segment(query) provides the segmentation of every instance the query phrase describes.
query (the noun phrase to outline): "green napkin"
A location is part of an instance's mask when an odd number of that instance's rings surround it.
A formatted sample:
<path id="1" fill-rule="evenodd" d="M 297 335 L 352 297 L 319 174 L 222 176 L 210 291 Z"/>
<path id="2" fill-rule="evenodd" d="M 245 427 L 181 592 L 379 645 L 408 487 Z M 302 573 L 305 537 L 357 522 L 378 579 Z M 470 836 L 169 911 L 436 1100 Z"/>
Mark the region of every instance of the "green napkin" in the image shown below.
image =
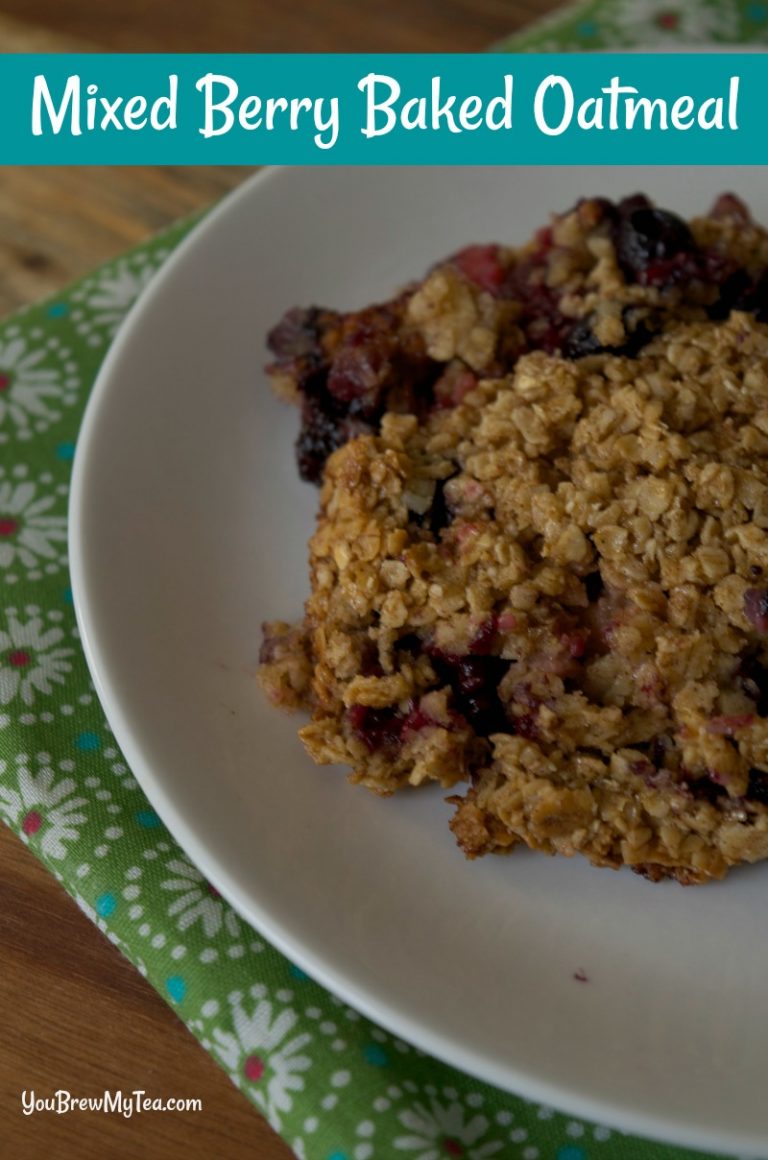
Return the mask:
<path id="1" fill-rule="evenodd" d="M 550 18 L 496 45 L 499 50 L 544 52 L 589 51 L 600 49 L 618 50 L 640 46 L 657 49 L 718 44 L 753 44 L 768 43 L 768 3 L 763 0 L 584 0 L 584 2 L 557 11 Z"/>
<path id="2" fill-rule="evenodd" d="M 134 963 L 299 1156 L 311 1160 L 438 1160 L 458 1157 L 480 1160 L 685 1160 L 699 1154 L 622 1135 L 504 1093 L 449 1068 L 386 1033 L 317 985 L 241 920 L 197 871 L 147 802 L 119 752 L 91 684 L 79 644 L 67 574 L 66 527 L 68 482 L 83 408 L 103 355 L 127 310 L 192 223 L 186 222 L 95 272 L 54 299 L 23 311 L 0 326 L 0 815 L 55 875 L 93 921 Z M 768 39 L 768 4 L 757 0 L 735 3 L 593 0 L 504 45 L 533 50 L 667 42 Z"/>

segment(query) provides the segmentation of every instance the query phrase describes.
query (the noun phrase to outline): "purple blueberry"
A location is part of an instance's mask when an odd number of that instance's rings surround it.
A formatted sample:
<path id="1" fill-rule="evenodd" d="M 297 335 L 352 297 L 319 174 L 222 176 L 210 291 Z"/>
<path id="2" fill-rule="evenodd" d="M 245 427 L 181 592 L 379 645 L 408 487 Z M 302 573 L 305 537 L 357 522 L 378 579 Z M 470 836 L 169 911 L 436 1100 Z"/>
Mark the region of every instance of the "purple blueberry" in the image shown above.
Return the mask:
<path id="1" fill-rule="evenodd" d="M 573 325 L 563 341 L 562 352 L 563 357 L 574 360 L 605 352 L 608 348 L 601 344 L 591 327 L 589 319 L 581 319 Z"/>
<path id="2" fill-rule="evenodd" d="M 675 214 L 665 210 L 642 207 L 623 212 L 614 228 L 614 242 L 619 266 L 629 281 L 649 281 L 649 276 L 655 269 L 660 276 L 662 270 L 660 263 L 665 264 L 678 257 L 694 255 L 697 249 L 695 241 L 687 224 Z"/>
<path id="3" fill-rule="evenodd" d="M 321 354 L 321 338 L 324 320 L 327 320 L 329 312 L 313 307 L 305 309 L 297 307 L 288 311 L 276 326 L 272 328 L 267 337 L 267 347 L 280 361 L 310 357 L 319 358 Z"/>
<path id="4" fill-rule="evenodd" d="M 510 732 L 510 725 L 498 695 L 498 686 L 510 663 L 499 658 L 490 656 L 467 656 L 459 659 L 455 666 L 454 678 L 452 682 L 457 708 L 468 720 L 477 733 L 484 736 L 497 732 Z"/>
<path id="5" fill-rule="evenodd" d="M 305 395 L 302 402 L 300 431 L 296 445 L 296 453 L 299 472 L 302 479 L 308 482 L 320 484 L 324 465 L 329 455 L 345 441 L 339 417 L 329 400 L 322 396 Z"/>

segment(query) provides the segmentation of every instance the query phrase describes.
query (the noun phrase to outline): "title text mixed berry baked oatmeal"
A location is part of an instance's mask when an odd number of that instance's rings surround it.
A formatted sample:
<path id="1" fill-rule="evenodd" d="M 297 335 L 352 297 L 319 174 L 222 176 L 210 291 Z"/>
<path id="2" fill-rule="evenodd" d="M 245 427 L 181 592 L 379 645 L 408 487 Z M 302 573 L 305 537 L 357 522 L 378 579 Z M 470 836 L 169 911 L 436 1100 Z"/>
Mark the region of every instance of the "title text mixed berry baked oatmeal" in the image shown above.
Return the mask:
<path id="1" fill-rule="evenodd" d="M 690 225 L 637 195 L 616 205 L 601 199 L 584 200 L 520 250 L 474 245 L 443 263 L 391 302 L 348 315 L 321 309 L 291 311 L 270 336 L 274 386 L 301 405 L 298 463 L 304 478 L 322 480 L 320 515 L 310 548 L 312 590 L 301 625 L 266 624 L 260 681 L 276 705 L 312 711 L 301 737 L 315 761 L 352 765 L 352 779 L 382 793 L 432 780 L 454 790 L 453 832 L 468 856 L 526 845 L 551 853 L 583 853 L 594 863 L 692 883 L 722 877 L 732 865 L 768 857 L 768 236 L 730 194 Z"/>

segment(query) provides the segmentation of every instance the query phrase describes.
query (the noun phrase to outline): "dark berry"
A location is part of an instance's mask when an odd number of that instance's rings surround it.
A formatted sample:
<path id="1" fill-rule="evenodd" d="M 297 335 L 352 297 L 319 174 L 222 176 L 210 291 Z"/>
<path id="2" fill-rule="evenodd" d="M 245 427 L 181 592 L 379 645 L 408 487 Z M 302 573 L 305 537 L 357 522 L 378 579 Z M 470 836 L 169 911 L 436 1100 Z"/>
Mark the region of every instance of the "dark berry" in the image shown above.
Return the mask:
<path id="1" fill-rule="evenodd" d="M 562 353 L 565 358 L 577 359 L 601 353 L 607 353 L 634 358 L 640 351 L 654 336 L 658 328 L 658 322 L 647 315 L 637 320 L 636 312 L 629 308 L 624 311 L 625 341 L 619 345 L 609 346 L 601 344 L 591 327 L 591 319 L 583 319 L 574 324 L 563 340 Z"/>
<path id="2" fill-rule="evenodd" d="M 297 307 L 288 311 L 281 320 L 267 335 L 267 347 L 280 361 L 318 355 L 323 321 L 330 313 L 313 307 L 305 309 Z"/>
<path id="3" fill-rule="evenodd" d="M 300 432 L 296 444 L 296 452 L 299 471 L 302 480 L 318 484 L 321 480 L 323 468 L 329 455 L 346 441 L 341 427 L 339 417 L 322 397 L 305 396 L 302 403 Z"/>
<path id="4" fill-rule="evenodd" d="M 639 193 L 637 194 L 628 196 L 620 200 L 616 207 L 618 215 L 626 217 L 637 210 L 644 209 L 652 209 L 652 204 L 646 195 Z"/>
<path id="5" fill-rule="evenodd" d="M 742 267 L 730 273 L 721 283 L 719 297 L 709 309 L 709 315 L 714 319 L 725 319 L 734 310 L 754 313 L 758 321 L 768 321 L 768 270 L 755 279 Z"/>
<path id="6" fill-rule="evenodd" d="M 768 773 L 752 767 L 749 772 L 748 788 L 745 796 L 748 800 L 756 802 L 764 805 L 768 805 Z"/>
<path id="7" fill-rule="evenodd" d="M 768 322 L 768 270 L 766 270 L 756 279 L 752 289 L 749 304 L 742 308 L 755 315 L 757 321 L 762 322 Z"/>
<path id="8" fill-rule="evenodd" d="M 759 589 L 753 588 L 745 590 L 743 601 L 744 614 L 757 632 L 763 635 L 768 634 L 768 589 L 763 588 Z"/>
<path id="9" fill-rule="evenodd" d="M 367 640 L 364 645 L 361 653 L 360 666 L 361 675 L 368 677 L 380 677 L 384 676 L 384 671 L 379 659 L 378 649 L 373 640 Z"/>
<path id="10" fill-rule="evenodd" d="M 711 804 L 715 804 L 725 796 L 727 796 L 727 790 L 722 786 L 718 784 L 709 777 L 703 777 L 692 779 L 687 782 L 688 789 L 695 800 L 707 802 Z"/>
<path id="11" fill-rule="evenodd" d="M 498 657 L 477 655 L 461 656 L 450 655 L 432 645 L 426 649 L 440 680 L 450 685 L 456 710 L 467 720 L 478 735 L 485 736 L 498 732 L 510 732 L 512 728 L 498 696 L 498 685 L 509 668 L 510 662 Z"/>
<path id="12" fill-rule="evenodd" d="M 508 668 L 508 663 L 499 658 L 474 656 L 461 658 L 456 665 L 454 688 L 458 709 L 468 720 L 477 733 L 486 736 L 496 732 L 510 732 L 510 726 L 498 696 L 498 684 Z"/>
<path id="13" fill-rule="evenodd" d="M 755 710 L 759 717 L 768 717 L 768 671 L 756 657 L 747 657 L 742 660 L 737 676 L 737 684 L 748 697 L 755 702 Z"/>
<path id="14" fill-rule="evenodd" d="M 403 719 L 396 709 L 388 708 L 374 708 L 357 704 L 351 706 L 347 712 L 347 719 L 352 731 L 366 746 L 371 753 L 384 749 L 391 749 L 400 744 Z"/>
<path id="15" fill-rule="evenodd" d="M 591 328 L 589 319 L 581 319 L 572 326 L 563 340 L 562 349 L 562 356 L 569 359 L 577 359 L 605 352 L 607 348 L 601 344 Z"/>
<path id="16" fill-rule="evenodd" d="M 696 252 L 696 244 L 688 225 L 676 215 L 668 211 L 649 208 L 638 208 L 622 214 L 614 228 L 614 241 L 618 264 L 629 281 L 642 281 L 646 284 L 660 284 L 666 279 L 679 281 L 679 274 L 673 261 L 677 258 L 693 256 Z"/>
<path id="17" fill-rule="evenodd" d="M 596 571 L 589 574 L 585 577 L 583 582 L 588 600 L 592 603 L 596 602 L 602 594 L 604 590 L 604 583 L 600 572 Z"/>
<path id="18" fill-rule="evenodd" d="M 753 281 L 745 269 L 737 269 L 721 283 L 718 298 L 710 307 L 708 312 L 711 318 L 719 320 L 727 318 L 732 310 L 744 309 L 749 297 Z"/>
<path id="19" fill-rule="evenodd" d="M 422 643 L 416 633 L 409 633 L 395 641 L 395 647 L 397 650 L 415 655 L 422 651 Z"/>
<path id="20" fill-rule="evenodd" d="M 491 613 L 482 623 L 478 628 L 472 638 L 469 645 L 470 653 L 474 655 L 485 656 L 491 653 L 493 645 L 497 632 L 497 617 Z"/>
<path id="21" fill-rule="evenodd" d="M 522 311 L 517 323 L 524 331 L 528 349 L 542 349 L 548 353 L 559 353 L 566 336 L 573 325 L 573 320 L 565 318 L 560 310 L 560 292 L 555 288 L 548 286 L 542 278 L 541 264 L 546 260 L 546 251 L 551 245 L 551 236 L 549 242 L 540 252 L 518 262 L 509 272 L 505 292 L 518 301 Z"/>
<path id="22" fill-rule="evenodd" d="M 465 656 L 457 659 L 455 663 L 456 679 L 460 692 L 465 695 L 470 695 L 483 689 L 487 682 L 490 667 L 485 658 L 469 656 Z"/>
<path id="23" fill-rule="evenodd" d="M 350 402 L 361 399 L 375 403 L 377 394 L 389 367 L 385 352 L 375 345 L 355 347 L 343 347 L 333 361 L 327 378 L 327 389 L 334 398 L 341 402 Z"/>
<path id="24" fill-rule="evenodd" d="M 662 326 L 659 318 L 647 315 L 639 319 L 633 319 L 631 310 L 625 310 L 624 315 L 626 338 L 624 344 L 615 352 L 634 359 L 639 353 L 656 335 Z"/>
<path id="25" fill-rule="evenodd" d="M 530 348 L 540 349 L 551 355 L 559 352 L 572 325 L 572 321 L 564 317 L 560 310 L 560 297 L 557 291 L 543 283 L 531 283 L 523 285 L 520 292 L 524 309 L 521 320 Z"/>

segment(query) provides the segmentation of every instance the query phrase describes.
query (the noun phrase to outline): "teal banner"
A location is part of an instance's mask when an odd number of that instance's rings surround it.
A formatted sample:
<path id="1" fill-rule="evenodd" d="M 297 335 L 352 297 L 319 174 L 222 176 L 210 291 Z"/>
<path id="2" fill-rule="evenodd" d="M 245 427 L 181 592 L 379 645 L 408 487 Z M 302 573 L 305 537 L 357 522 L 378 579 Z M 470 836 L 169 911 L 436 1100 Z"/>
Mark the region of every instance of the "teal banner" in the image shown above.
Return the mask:
<path id="1" fill-rule="evenodd" d="M 5 55 L 1 66 L 0 163 L 8 165 L 51 164 L 375 164 L 758 164 L 768 161 L 765 121 L 768 89 L 765 54 L 493 54 L 217 55 Z"/>

